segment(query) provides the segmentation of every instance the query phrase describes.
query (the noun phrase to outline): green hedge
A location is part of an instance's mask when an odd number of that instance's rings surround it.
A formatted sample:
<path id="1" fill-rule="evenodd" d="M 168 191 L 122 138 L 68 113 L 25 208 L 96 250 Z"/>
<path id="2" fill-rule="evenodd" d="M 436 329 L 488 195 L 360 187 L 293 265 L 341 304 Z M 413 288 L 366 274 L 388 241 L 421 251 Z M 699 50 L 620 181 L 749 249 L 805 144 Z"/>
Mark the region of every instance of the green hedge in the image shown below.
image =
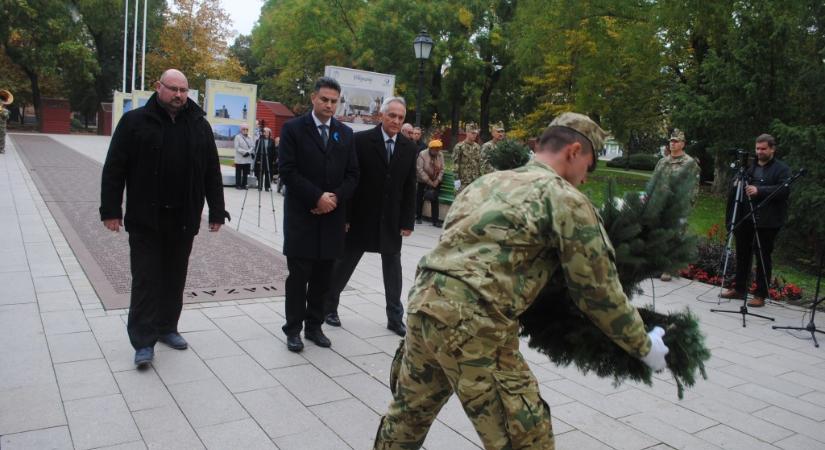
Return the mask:
<path id="1" fill-rule="evenodd" d="M 648 170 L 652 171 L 655 167 L 659 159 L 658 155 L 646 154 L 633 154 L 629 156 L 629 167 L 628 164 L 627 157 L 620 156 L 613 159 L 606 163 L 607 167 L 620 168 L 627 168 L 639 170 Z"/>

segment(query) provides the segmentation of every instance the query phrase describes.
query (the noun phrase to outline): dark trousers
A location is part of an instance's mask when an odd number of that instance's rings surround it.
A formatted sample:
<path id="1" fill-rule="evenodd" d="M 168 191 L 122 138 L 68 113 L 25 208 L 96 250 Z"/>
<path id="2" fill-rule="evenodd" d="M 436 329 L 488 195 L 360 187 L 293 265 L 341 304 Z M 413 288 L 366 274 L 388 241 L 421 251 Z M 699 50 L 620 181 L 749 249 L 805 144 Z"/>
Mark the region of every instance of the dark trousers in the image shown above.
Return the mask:
<path id="1" fill-rule="evenodd" d="M 735 290 L 740 293 L 747 293 L 750 286 L 749 281 L 752 259 L 756 258 L 756 279 L 757 289 L 755 295 L 764 298 L 768 297 L 768 287 L 765 280 L 770 283 L 772 272 L 772 253 L 776 236 L 779 232 L 779 228 L 758 228 L 755 233 L 752 224 L 744 223 L 737 228 L 734 232 L 736 244 L 736 267 Z M 755 237 L 758 232 L 765 267 L 764 271 L 759 257 Z"/>
<path id="2" fill-rule="evenodd" d="M 334 260 L 320 260 L 291 257 L 287 256 L 288 274 L 285 284 L 285 292 L 286 296 L 285 305 L 286 322 L 282 329 L 287 336 L 298 335 L 305 324 L 306 331 L 320 330 L 324 317 L 324 303 L 325 295 L 329 288 L 331 274 Z"/>
<path id="3" fill-rule="evenodd" d="M 400 300 L 402 284 L 400 253 L 381 253 L 383 279 L 385 291 L 386 307 L 386 312 L 389 323 L 401 323 L 403 318 L 403 307 Z M 343 257 L 335 261 L 330 289 L 326 302 L 326 314 L 337 313 L 341 293 L 346 286 L 365 251 L 348 247 Z"/>
<path id="4" fill-rule="evenodd" d="M 265 162 L 256 165 L 255 171 L 255 175 L 258 180 L 258 190 L 262 190 L 264 187 L 268 192 L 271 187 L 271 179 L 272 177 L 271 172 L 270 165 Z"/>
<path id="5" fill-rule="evenodd" d="M 246 187 L 248 182 L 248 176 L 250 172 L 251 164 L 239 164 L 235 163 L 236 183 L 236 187 Z"/>
<path id="6" fill-rule="evenodd" d="M 422 219 L 423 215 L 422 215 L 425 191 L 430 187 L 427 183 L 417 183 L 416 202 L 416 219 Z M 438 222 L 439 216 L 439 208 L 438 193 L 439 187 L 434 188 L 436 192 L 434 200 L 430 200 L 430 206 L 431 212 L 430 217 L 433 223 Z"/>
<path id="7" fill-rule="evenodd" d="M 132 280 L 132 287 L 127 329 L 132 346 L 136 349 L 154 346 L 159 336 L 177 331 L 177 326 L 182 307 L 182 298 L 194 235 L 181 232 L 182 220 L 178 210 L 160 210 L 158 231 L 133 231 L 129 233 L 130 256 Z"/>

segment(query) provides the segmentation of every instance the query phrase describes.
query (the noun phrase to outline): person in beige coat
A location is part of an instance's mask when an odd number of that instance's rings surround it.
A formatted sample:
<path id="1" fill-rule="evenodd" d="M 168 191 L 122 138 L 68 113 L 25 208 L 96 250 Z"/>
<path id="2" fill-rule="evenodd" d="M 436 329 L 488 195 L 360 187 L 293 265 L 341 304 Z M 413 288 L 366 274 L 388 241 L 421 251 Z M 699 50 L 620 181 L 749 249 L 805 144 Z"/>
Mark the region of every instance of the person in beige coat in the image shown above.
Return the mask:
<path id="1" fill-rule="evenodd" d="M 429 200 L 431 207 L 431 217 L 433 226 L 439 227 L 443 224 L 439 219 L 439 206 L 438 197 L 444 171 L 444 158 L 441 152 L 443 145 L 441 141 L 436 139 L 429 142 L 428 148 L 420 152 L 417 158 L 416 167 L 418 186 L 417 185 L 416 208 L 416 224 L 422 224 L 422 212 L 424 200 Z"/>

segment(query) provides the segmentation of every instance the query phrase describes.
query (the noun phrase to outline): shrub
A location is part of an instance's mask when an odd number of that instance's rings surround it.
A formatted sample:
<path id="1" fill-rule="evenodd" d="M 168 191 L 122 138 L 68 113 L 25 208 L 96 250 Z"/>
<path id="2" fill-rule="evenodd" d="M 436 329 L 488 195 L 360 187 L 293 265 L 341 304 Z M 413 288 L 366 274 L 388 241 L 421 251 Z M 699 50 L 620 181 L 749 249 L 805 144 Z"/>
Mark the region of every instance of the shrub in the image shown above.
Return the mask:
<path id="1" fill-rule="evenodd" d="M 631 169 L 652 171 L 655 167 L 659 159 L 658 155 L 646 154 L 633 154 L 629 156 L 629 168 Z M 628 168 L 628 157 L 620 156 L 606 163 L 607 167 L 622 168 Z"/>
<path id="2" fill-rule="evenodd" d="M 486 156 L 490 164 L 497 170 L 509 170 L 525 165 L 530 159 L 530 152 L 529 148 L 514 140 L 510 139 L 505 139 L 497 144 L 493 150 Z"/>

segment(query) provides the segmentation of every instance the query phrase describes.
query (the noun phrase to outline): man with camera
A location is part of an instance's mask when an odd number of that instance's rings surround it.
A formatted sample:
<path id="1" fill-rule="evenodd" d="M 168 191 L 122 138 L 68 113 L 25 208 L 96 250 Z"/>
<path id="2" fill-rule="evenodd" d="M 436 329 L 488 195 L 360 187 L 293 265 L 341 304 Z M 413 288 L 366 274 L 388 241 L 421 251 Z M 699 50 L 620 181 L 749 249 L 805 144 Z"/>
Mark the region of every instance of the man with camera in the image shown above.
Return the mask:
<path id="1" fill-rule="evenodd" d="M 756 252 L 756 292 L 747 305 L 753 307 L 763 307 L 768 293 L 768 284 L 771 277 L 772 263 L 771 255 L 776 237 L 787 216 L 789 189 L 782 189 L 757 211 L 754 222 L 749 220 L 739 225 L 734 231 L 736 246 L 736 271 L 734 288 L 726 290 L 721 294 L 721 298 L 742 299 L 747 295 L 752 258 L 755 249 L 761 248 L 761 255 Z M 790 169 L 785 163 L 775 158 L 775 140 L 770 134 L 763 134 L 756 138 L 756 164 L 751 164 L 746 170 L 742 196 L 738 200 L 736 196 L 739 180 L 735 179 L 730 188 L 726 216 L 727 224 L 735 223 L 743 218 L 791 177 Z M 732 218 L 735 202 L 738 202 L 736 217 Z M 759 248 L 753 243 L 758 238 Z"/>

